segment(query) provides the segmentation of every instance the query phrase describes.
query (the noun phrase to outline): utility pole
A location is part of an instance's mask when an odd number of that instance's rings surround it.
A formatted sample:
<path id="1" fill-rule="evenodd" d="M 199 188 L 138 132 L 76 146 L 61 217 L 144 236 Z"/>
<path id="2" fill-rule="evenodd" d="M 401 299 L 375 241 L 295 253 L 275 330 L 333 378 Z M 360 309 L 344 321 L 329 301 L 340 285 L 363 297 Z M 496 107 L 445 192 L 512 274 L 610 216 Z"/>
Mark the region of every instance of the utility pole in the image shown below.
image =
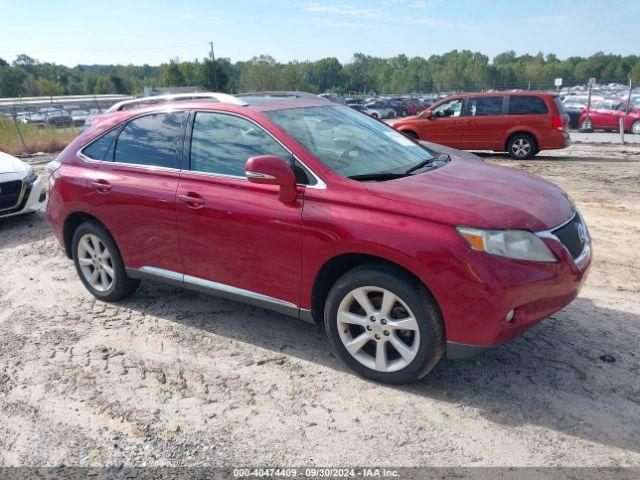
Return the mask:
<path id="1" fill-rule="evenodd" d="M 213 68 L 214 84 L 215 91 L 218 91 L 216 68 L 214 52 L 213 43 L 214 42 L 210 41 L 210 47 L 211 49 L 210 54 Z"/>

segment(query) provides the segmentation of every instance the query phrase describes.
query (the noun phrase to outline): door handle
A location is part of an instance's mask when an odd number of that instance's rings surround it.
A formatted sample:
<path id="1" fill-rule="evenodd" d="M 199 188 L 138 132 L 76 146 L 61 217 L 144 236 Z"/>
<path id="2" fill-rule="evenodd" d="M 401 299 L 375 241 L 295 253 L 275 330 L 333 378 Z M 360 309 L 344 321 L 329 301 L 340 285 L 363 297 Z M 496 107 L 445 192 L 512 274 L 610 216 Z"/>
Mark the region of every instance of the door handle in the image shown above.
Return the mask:
<path id="1" fill-rule="evenodd" d="M 178 196 L 179 202 L 186 203 L 189 208 L 196 209 L 202 209 L 205 205 L 205 199 L 200 196 L 196 194 L 188 194 L 184 195 L 180 194 Z"/>
<path id="2" fill-rule="evenodd" d="M 100 193 L 105 194 L 109 193 L 112 189 L 112 187 L 110 183 L 105 180 L 98 180 L 94 182 L 91 182 L 91 186 L 95 189 Z"/>

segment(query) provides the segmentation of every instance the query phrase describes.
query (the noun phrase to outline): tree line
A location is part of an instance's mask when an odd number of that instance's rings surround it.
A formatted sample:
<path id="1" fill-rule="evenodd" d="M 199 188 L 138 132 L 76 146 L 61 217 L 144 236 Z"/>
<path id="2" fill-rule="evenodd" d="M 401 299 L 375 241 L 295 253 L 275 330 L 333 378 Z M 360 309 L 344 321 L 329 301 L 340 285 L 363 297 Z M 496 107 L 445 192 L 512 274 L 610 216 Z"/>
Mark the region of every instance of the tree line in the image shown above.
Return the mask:
<path id="1" fill-rule="evenodd" d="M 294 61 L 281 64 L 269 55 L 261 55 L 248 61 L 231 62 L 228 58 L 185 61 L 174 59 L 160 66 L 140 65 L 81 65 L 70 67 L 39 61 L 25 54 L 19 55 L 10 63 L 0 58 L 0 97 L 36 96 L 119 93 L 126 94 L 140 94 L 145 87 L 195 86 L 203 89 L 235 93 L 249 91 L 278 90 L 300 90 L 313 92 L 360 93 L 395 93 L 484 90 L 489 89 L 553 89 L 555 78 L 562 77 L 564 85 L 585 84 L 590 77 L 595 77 L 599 83 L 640 83 L 640 55 L 625 56 L 597 53 L 589 57 L 572 57 L 562 60 L 553 54 L 519 55 L 512 51 L 499 54 L 491 60 L 484 54 L 467 50 L 455 50 L 444 54 L 410 58 L 405 55 L 383 58 L 357 53 L 346 64 L 333 57 L 312 61 Z"/>

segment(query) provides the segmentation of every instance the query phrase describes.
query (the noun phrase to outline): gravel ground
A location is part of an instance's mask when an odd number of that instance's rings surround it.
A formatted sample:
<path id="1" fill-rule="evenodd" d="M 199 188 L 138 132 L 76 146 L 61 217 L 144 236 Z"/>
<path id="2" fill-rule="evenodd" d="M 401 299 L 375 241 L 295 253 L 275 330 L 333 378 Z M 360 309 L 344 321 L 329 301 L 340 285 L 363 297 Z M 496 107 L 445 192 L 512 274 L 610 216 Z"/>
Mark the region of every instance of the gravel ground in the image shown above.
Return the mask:
<path id="1" fill-rule="evenodd" d="M 542 175 L 566 188 L 581 209 L 593 235 L 595 259 L 586 287 L 575 302 L 517 339 L 468 362 L 443 362 L 420 383 L 398 388 L 362 380 L 341 366 L 329 350 L 322 328 L 259 309 L 147 281 L 132 298 L 111 305 L 97 301 L 83 288 L 72 266 L 51 234 L 42 213 L 0 222 L 0 465 L 52 466 L 57 465 L 255 465 L 518 466 L 640 466 L 640 248 L 640 148 L 576 144 L 567 150 L 545 153 L 528 162 L 516 162 L 499 155 L 486 155 L 487 160 Z M 50 156 L 29 159 L 40 172 Z"/>

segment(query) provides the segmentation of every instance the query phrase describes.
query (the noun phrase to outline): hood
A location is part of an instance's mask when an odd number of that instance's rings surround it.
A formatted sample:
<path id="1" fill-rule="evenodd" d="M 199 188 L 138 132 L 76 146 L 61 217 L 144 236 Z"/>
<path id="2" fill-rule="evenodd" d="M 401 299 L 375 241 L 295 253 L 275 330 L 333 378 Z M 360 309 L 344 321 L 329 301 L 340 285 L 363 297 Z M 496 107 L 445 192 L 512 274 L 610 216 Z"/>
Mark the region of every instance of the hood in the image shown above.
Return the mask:
<path id="1" fill-rule="evenodd" d="M 20 160 L 6 153 L 0 152 L 0 174 L 9 173 L 25 173 L 29 170 L 26 164 Z"/>
<path id="2" fill-rule="evenodd" d="M 551 229 L 569 219 L 573 212 L 573 206 L 561 188 L 539 177 L 513 169 L 459 157 L 451 156 L 451 162 L 437 170 L 385 182 L 368 182 L 363 185 L 372 194 L 382 198 L 420 207 L 427 218 L 445 223 L 483 228 L 508 229 L 522 229 L 536 231 Z"/>

